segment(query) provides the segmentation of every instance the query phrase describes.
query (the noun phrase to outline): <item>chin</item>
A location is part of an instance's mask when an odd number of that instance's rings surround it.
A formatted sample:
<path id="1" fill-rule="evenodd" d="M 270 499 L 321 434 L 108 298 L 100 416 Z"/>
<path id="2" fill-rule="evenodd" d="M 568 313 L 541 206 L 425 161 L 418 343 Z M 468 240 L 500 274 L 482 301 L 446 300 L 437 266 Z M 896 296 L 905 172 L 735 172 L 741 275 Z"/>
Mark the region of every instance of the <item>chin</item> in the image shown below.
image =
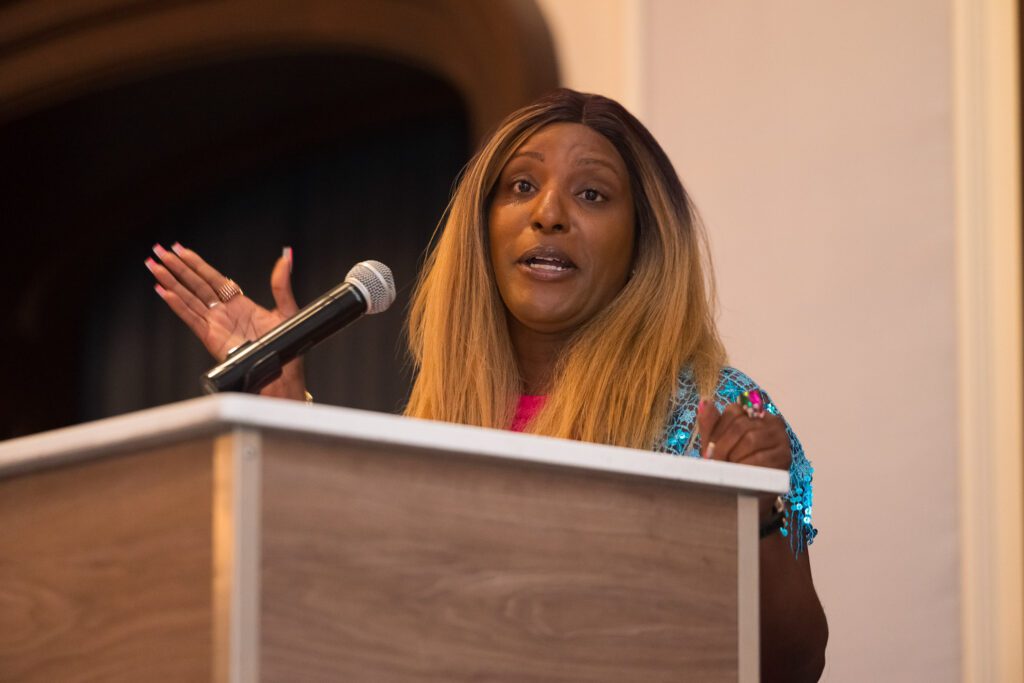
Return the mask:
<path id="1" fill-rule="evenodd" d="M 578 319 L 578 312 L 527 309 L 512 314 L 519 323 L 530 330 L 541 333 L 549 334 L 572 331 L 581 325 Z"/>

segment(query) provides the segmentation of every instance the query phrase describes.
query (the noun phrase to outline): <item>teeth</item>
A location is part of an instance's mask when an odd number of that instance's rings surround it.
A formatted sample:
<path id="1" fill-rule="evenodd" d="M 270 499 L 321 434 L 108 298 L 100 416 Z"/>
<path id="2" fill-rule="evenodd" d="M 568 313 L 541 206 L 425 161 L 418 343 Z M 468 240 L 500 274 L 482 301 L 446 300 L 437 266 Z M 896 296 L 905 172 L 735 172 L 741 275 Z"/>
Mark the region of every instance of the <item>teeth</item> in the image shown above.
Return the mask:
<path id="1" fill-rule="evenodd" d="M 568 270 L 568 267 L 558 262 L 541 261 L 532 260 L 528 262 L 528 266 L 533 269 L 552 271 L 559 271 Z"/>

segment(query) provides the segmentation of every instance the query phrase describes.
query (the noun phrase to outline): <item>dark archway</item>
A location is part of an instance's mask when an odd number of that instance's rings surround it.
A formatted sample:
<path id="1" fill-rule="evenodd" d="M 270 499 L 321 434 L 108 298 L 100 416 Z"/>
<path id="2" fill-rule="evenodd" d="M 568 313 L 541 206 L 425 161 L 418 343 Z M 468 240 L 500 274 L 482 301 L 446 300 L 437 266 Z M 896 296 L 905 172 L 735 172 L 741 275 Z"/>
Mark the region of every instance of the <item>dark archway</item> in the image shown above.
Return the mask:
<path id="1" fill-rule="evenodd" d="M 0 437 L 19 435 L 198 395 L 197 376 L 211 361 L 153 294 L 141 262 L 152 242 L 178 240 L 195 247 L 269 304 L 267 273 L 282 244 L 295 247 L 297 295 L 305 301 L 340 280 L 349 265 L 364 258 L 381 258 L 394 268 L 404 295 L 452 185 L 475 140 L 503 114 L 556 84 L 553 59 L 538 72 L 536 53 L 552 55 L 547 33 L 531 33 L 539 15 L 532 3 L 301 2 L 283 5 L 238 1 L 217 3 L 80 3 L 76 14 L 42 22 L 46 2 L 26 2 L 0 9 L 0 157 L 0 207 L 10 242 L 0 255 L 0 288 L 13 303 L 1 335 L 7 355 L 0 368 L 6 379 L 0 411 Z M 397 410 L 409 380 L 398 337 L 407 299 L 401 295 L 395 309 L 379 319 L 366 319 L 310 359 L 311 385 L 320 401 L 380 410 Z M 502 50 L 517 31 L 543 45 L 541 50 Z M 22 30 L 17 36 L 9 20 L 19 12 Z"/>
<path id="2" fill-rule="evenodd" d="M 0 122 L 14 119 L 90 92 L 212 62 L 231 61 L 241 56 L 343 52 L 363 54 L 419 69 L 449 82 L 465 98 L 473 131 L 479 137 L 507 113 L 557 85 L 558 74 L 553 45 L 539 8 L 533 0 L 489 0 L 483 3 L 460 0 L 295 0 L 285 3 L 269 0 L 177 0 L 171 3 L 134 0 L 83 0 L 72 3 L 25 0 L 0 7 Z"/>

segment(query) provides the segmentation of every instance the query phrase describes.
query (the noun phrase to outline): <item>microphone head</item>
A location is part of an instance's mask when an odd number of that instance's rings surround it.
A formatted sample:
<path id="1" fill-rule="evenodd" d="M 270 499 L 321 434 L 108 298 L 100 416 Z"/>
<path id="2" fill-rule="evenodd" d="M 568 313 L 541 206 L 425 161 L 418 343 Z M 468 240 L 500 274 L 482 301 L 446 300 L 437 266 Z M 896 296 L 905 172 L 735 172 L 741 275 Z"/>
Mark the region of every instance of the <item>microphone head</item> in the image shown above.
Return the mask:
<path id="1" fill-rule="evenodd" d="M 374 314 L 386 310 L 395 301 L 396 291 L 393 275 L 389 267 L 376 260 L 368 260 L 356 264 L 346 275 L 345 282 L 354 286 L 362 293 L 367 303 L 366 314 Z"/>

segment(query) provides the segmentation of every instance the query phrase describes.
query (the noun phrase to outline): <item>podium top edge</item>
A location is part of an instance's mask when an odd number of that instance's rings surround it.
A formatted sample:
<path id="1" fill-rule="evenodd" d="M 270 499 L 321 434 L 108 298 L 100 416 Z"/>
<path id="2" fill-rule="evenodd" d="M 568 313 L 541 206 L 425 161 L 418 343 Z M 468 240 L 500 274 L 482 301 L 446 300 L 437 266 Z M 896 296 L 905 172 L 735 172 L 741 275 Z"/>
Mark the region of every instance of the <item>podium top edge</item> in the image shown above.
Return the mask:
<path id="1" fill-rule="evenodd" d="M 403 417 L 396 415 L 240 394 L 220 394 L 190 400 L 25 437 L 0 442 L 0 478 L 103 456 L 114 451 L 220 433 L 239 428 L 278 430 L 354 442 L 519 461 L 529 463 L 587 469 L 593 471 L 654 478 L 728 489 L 741 493 L 785 493 L 790 483 L 787 471 L 643 451 L 519 433 Z"/>

